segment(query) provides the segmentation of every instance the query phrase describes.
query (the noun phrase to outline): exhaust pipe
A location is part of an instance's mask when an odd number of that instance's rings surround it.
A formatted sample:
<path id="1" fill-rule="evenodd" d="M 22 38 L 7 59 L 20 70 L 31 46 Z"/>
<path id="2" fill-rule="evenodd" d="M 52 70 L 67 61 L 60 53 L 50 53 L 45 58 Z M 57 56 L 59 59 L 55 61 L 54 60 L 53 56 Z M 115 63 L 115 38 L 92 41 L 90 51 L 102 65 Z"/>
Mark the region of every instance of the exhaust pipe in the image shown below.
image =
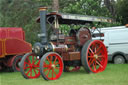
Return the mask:
<path id="1" fill-rule="evenodd" d="M 47 7 L 41 7 L 39 8 L 40 14 L 40 25 L 42 33 L 41 34 L 41 41 L 42 45 L 46 45 L 47 43 L 47 39 L 46 26 L 46 17 L 47 11 Z"/>

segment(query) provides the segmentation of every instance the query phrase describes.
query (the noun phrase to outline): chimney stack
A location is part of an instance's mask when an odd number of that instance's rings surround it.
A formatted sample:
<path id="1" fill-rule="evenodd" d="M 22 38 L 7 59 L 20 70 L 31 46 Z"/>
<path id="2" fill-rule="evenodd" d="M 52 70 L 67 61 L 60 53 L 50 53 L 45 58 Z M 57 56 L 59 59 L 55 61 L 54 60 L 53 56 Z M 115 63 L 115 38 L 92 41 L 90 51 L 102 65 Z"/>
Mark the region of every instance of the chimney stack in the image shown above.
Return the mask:
<path id="1" fill-rule="evenodd" d="M 41 7 L 39 8 L 40 14 L 40 24 L 42 33 L 41 34 L 41 43 L 44 45 L 46 45 L 47 41 L 47 37 L 46 24 L 46 17 L 47 11 L 47 7 Z"/>

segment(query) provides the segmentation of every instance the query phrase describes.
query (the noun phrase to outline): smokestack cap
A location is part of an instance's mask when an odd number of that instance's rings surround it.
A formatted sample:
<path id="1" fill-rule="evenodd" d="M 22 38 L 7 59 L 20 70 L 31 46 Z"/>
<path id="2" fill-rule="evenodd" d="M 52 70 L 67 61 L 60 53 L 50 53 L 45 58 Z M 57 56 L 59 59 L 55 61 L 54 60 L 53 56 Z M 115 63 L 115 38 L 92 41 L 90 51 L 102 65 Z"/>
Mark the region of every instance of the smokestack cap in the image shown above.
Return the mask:
<path id="1" fill-rule="evenodd" d="M 39 11 L 42 11 L 47 10 L 47 7 L 41 7 L 40 6 Z"/>

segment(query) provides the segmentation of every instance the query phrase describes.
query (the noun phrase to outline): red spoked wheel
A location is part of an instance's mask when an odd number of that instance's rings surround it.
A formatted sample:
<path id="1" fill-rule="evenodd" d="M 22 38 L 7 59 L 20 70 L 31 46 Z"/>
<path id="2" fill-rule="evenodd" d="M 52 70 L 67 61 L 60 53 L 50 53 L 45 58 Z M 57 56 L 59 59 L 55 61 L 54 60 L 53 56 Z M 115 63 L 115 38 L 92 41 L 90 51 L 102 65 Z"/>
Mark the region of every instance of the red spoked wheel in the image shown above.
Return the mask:
<path id="1" fill-rule="evenodd" d="M 104 44 L 99 40 L 92 40 L 94 41 L 90 40 L 87 42 L 86 42 L 82 49 L 82 59 L 81 57 L 82 64 L 86 71 L 89 73 L 91 72 L 96 73 L 104 71 L 107 65 L 108 58 L 107 54 L 107 50 Z"/>
<path id="2" fill-rule="evenodd" d="M 40 72 L 42 76 L 45 80 L 55 80 L 59 78 L 63 72 L 63 62 L 59 54 L 58 54 L 54 52 L 49 52 L 44 55 L 43 56 L 41 59 L 40 68 Z"/>
<path id="3" fill-rule="evenodd" d="M 75 72 L 79 70 L 80 70 L 80 66 L 70 67 L 71 66 L 66 66 L 65 69 L 66 72 Z"/>
<path id="4" fill-rule="evenodd" d="M 20 69 L 21 73 L 24 77 L 24 78 L 28 79 L 31 78 L 29 79 L 38 78 L 40 75 L 39 65 L 40 61 L 39 56 L 37 56 L 33 53 L 29 53 L 25 55 L 24 55 L 20 63 Z"/>

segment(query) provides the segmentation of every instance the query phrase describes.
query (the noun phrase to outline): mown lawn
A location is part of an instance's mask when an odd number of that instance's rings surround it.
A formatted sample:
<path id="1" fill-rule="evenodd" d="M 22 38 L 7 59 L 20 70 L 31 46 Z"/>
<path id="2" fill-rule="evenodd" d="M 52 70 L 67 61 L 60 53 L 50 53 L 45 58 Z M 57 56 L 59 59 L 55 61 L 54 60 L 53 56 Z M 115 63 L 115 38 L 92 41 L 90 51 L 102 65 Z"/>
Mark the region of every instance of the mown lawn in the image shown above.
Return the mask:
<path id="1" fill-rule="evenodd" d="M 61 77 L 57 80 L 51 81 L 46 81 L 40 76 L 39 78 L 35 79 L 24 79 L 20 72 L 11 72 L 13 73 L 5 72 L 1 72 L 0 75 L 0 85 L 128 85 L 128 64 L 119 65 L 109 64 L 108 65 L 105 71 L 97 74 L 87 74 L 83 68 L 81 68 L 81 70 L 77 72 L 75 72 L 63 73 Z"/>

